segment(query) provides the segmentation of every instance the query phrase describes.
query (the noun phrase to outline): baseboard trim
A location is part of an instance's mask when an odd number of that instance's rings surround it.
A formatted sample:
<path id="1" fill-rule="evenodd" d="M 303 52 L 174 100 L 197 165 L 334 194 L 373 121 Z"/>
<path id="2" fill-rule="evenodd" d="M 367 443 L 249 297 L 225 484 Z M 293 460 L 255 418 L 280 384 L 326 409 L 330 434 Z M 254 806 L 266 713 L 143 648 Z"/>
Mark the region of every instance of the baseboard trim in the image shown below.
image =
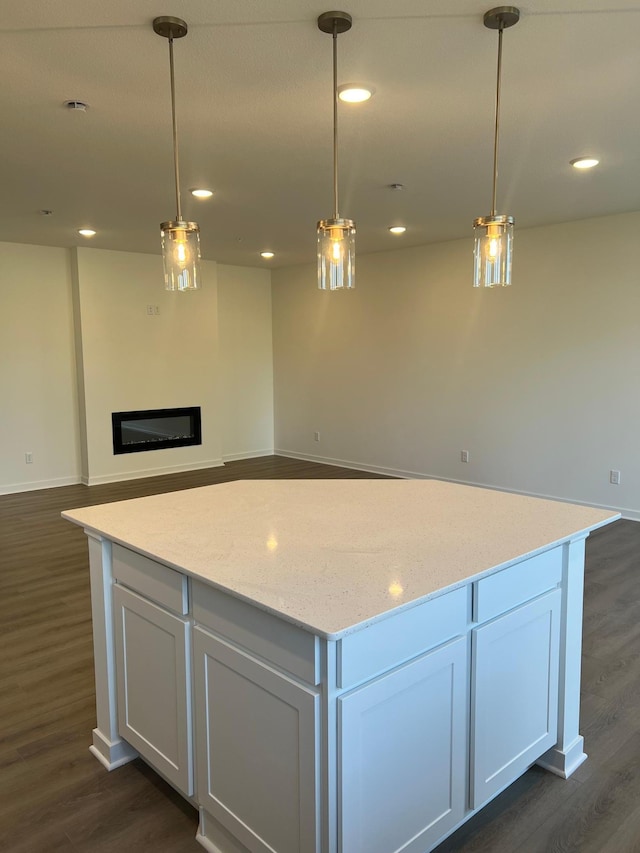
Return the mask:
<path id="1" fill-rule="evenodd" d="M 224 463 L 234 461 L 238 461 L 246 459 L 257 458 L 265 456 L 273 456 L 275 453 L 273 447 L 259 450 L 246 451 L 239 453 L 227 454 L 223 454 L 222 458 Z"/>
<path id="2" fill-rule="evenodd" d="M 409 471 L 387 467 L 353 462 L 348 460 L 326 457 L 278 448 L 273 451 L 275 455 L 307 461 L 385 475 L 403 479 L 431 479 L 488 489 L 493 489 L 509 493 L 596 508 L 619 513 L 624 519 L 640 521 L 640 510 L 636 510 L 580 500 L 572 497 L 562 497 L 514 489 L 494 484 L 476 482 L 444 477 L 422 472 Z"/>
<path id="3" fill-rule="evenodd" d="M 147 478 L 171 474 L 198 470 L 216 467 L 220 467 L 224 464 L 222 459 L 216 459 L 195 463 L 190 463 L 174 466 L 166 466 L 161 468 L 147 469 L 137 471 L 119 472 L 118 474 L 83 477 L 82 481 L 85 485 L 90 486 L 105 484 L 130 480 Z"/>
<path id="4" fill-rule="evenodd" d="M 82 481 L 80 475 L 70 477 L 56 478 L 55 479 L 12 484 L 0 485 L 0 495 L 10 494 L 61 487 L 80 484 Z"/>

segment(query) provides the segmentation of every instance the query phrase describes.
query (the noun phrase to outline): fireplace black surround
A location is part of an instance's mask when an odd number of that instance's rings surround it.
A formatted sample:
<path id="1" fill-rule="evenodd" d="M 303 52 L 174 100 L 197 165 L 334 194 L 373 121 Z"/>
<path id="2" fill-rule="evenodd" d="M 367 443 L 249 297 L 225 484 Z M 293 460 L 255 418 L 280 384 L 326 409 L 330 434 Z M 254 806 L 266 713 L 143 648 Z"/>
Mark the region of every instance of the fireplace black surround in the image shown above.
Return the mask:
<path id="1" fill-rule="evenodd" d="M 133 411 L 112 413 L 112 422 L 114 455 L 171 448 L 201 444 L 201 407 L 181 408 Z"/>

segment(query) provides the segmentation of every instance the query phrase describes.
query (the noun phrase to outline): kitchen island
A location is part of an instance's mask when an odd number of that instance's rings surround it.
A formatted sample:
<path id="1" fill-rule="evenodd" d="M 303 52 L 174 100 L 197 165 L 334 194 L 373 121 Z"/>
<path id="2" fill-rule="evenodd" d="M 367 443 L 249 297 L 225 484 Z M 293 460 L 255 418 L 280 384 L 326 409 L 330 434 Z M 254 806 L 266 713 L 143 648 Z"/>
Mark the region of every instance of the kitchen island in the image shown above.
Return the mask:
<path id="1" fill-rule="evenodd" d="M 84 527 L 89 538 L 97 707 L 92 753 L 110 770 L 140 755 L 200 810 L 199 842 L 212 853 L 427 853 L 535 762 L 567 778 L 586 758 L 578 728 L 584 544 L 589 532 L 619 517 L 612 512 L 437 481 L 399 480 L 241 481 L 64 512 L 64 517 Z"/>

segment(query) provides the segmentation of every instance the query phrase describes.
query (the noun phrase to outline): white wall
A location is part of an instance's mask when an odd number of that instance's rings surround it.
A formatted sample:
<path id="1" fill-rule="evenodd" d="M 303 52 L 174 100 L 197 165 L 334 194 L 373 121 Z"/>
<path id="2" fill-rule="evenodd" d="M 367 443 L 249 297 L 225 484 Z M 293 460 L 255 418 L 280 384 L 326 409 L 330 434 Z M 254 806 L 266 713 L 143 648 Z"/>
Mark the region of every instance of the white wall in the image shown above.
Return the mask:
<path id="1" fill-rule="evenodd" d="M 273 310 L 276 452 L 377 470 L 443 478 L 624 509 L 629 517 L 640 517 L 640 456 L 636 448 L 640 416 L 640 291 L 636 266 L 640 213 L 516 231 L 513 287 L 499 290 L 472 289 L 472 239 L 357 257 L 357 290 L 342 294 L 318 292 L 313 267 L 285 269 L 273 273 Z M 611 467 L 622 471 L 621 486 L 609 485 Z M 470 463 L 460 463 L 460 450 L 470 451 Z"/>
<path id="2" fill-rule="evenodd" d="M 202 263 L 203 288 L 199 291 L 185 294 L 167 292 L 163 286 L 161 257 L 83 248 L 77 250 L 77 286 L 79 298 L 88 467 L 83 473 L 83 482 L 90 484 L 222 464 L 220 413 L 217 299 L 217 265 L 211 261 Z M 143 453 L 114 455 L 111 418 L 112 412 L 200 406 L 202 417 L 202 444 Z M 159 314 L 147 314 L 147 305 L 157 306 Z"/>
<path id="3" fill-rule="evenodd" d="M 271 327 L 271 272 L 268 270 L 218 265 L 218 301 L 221 393 L 224 404 L 221 411 L 222 446 L 224 460 L 272 454 L 274 445 L 272 335 Z"/>
<path id="4" fill-rule="evenodd" d="M 83 481 L 98 482 L 219 464 L 223 457 L 233 458 L 273 452 L 273 416 L 270 281 L 269 271 L 220 266 L 212 262 L 203 262 L 204 288 L 193 295 L 168 293 L 162 287 L 162 265 L 159 257 L 86 248 L 70 250 L 0 243 L 0 493 L 49 487 Z M 203 405 L 203 445 L 148 453 L 112 456 L 111 411 L 181 405 Z M 159 305 L 159 315 L 148 316 L 146 305 Z M 24 452 L 33 452 L 33 464 L 25 465 Z M 217 275 L 222 279 L 220 305 L 217 298 Z M 77 347 L 77 363 L 74 357 L 74 330 Z M 75 292 L 75 323 L 71 300 Z"/>
<path id="5" fill-rule="evenodd" d="M 78 482 L 80 470 L 76 400 L 72 309 L 68 251 L 63 249 L 0 243 L 0 492 L 63 485 Z M 25 452 L 33 453 L 33 464 L 25 464 Z"/>

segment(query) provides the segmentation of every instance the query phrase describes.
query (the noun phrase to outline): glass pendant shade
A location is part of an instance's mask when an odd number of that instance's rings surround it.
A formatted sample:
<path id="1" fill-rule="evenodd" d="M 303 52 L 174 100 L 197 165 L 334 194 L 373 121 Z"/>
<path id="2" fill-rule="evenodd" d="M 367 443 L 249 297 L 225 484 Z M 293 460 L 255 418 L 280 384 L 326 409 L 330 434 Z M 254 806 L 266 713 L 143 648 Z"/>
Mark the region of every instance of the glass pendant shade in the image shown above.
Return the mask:
<path id="1" fill-rule="evenodd" d="M 198 290 L 200 286 L 200 237 L 199 226 L 193 222 L 187 222 L 178 220 L 161 223 L 161 236 L 165 283 L 166 290 L 183 292 Z"/>
<path id="2" fill-rule="evenodd" d="M 488 287 L 507 286 L 511 284 L 511 280 L 514 219 L 510 216 L 488 216 L 474 219 L 474 233 L 475 237 L 474 254 L 474 287 Z"/>
<path id="3" fill-rule="evenodd" d="M 344 290 L 353 289 L 355 285 L 355 225 L 353 221 L 346 219 L 328 219 L 319 221 L 317 226 L 318 288 L 322 290 Z"/>

